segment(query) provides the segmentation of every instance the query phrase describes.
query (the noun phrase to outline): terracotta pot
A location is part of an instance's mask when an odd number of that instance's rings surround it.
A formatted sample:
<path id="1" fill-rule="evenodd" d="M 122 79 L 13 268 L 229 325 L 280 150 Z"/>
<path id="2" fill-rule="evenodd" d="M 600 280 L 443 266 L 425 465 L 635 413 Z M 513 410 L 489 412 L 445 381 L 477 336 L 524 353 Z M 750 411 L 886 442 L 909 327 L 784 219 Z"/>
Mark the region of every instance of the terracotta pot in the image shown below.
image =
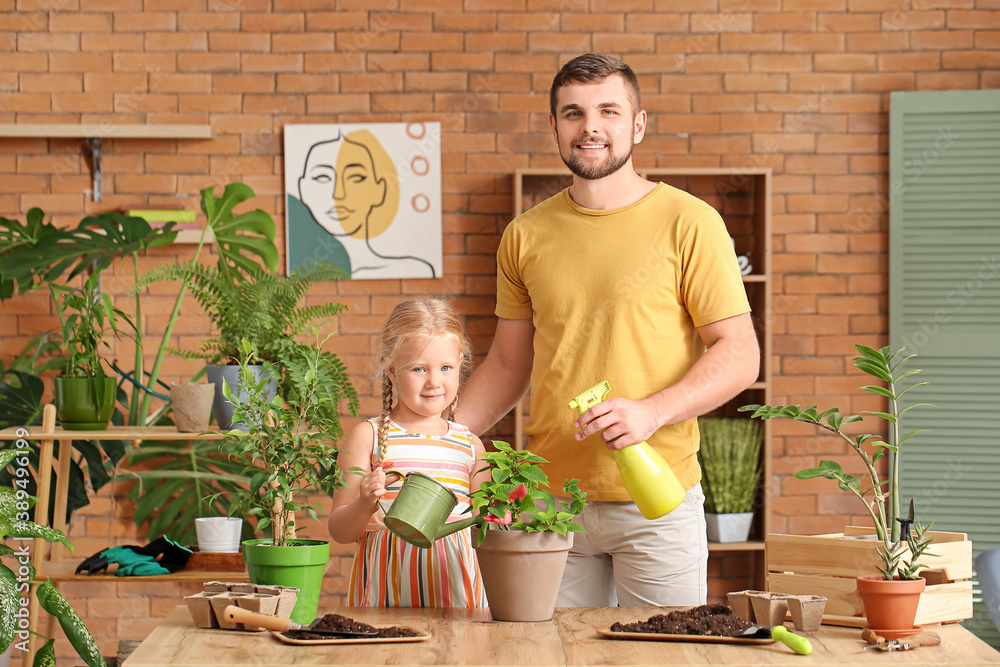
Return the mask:
<path id="1" fill-rule="evenodd" d="M 553 532 L 529 532 L 521 530 L 486 530 L 486 540 L 476 550 L 490 611 L 494 620 L 523 622 L 542 621 L 552 618 L 564 568 L 573 540 L 573 532 L 563 536 Z M 478 527 L 472 529 L 473 544 L 478 544 Z"/>
<path id="2" fill-rule="evenodd" d="M 922 578 L 911 580 L 887 580 L 880 576 L 857 576 L 857 588 L 863 603 L 869 627 L 875 631 L 884 630 L 909 630 L 913 628 L 917 609 L 921 593 L 925 590 L 926 581 Z"/>

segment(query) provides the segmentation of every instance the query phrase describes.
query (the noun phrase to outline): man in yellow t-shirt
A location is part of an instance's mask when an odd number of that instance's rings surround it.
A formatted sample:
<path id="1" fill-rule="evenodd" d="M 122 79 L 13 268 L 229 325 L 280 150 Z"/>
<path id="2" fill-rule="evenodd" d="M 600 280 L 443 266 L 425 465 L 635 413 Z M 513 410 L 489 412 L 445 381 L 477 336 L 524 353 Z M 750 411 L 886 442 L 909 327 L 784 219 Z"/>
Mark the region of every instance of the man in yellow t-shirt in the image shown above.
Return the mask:
<path id="1" fill-rule="evenodd" d="M 498 252 L 497 330 L 489 355 L 462 391 L 457 419 L 480 434 L 497 421 L 531 388 L 531 417 L 526 430 L 531 450 L 550 461 L 545 470 L 556 489 L 565 478 L 579 478 L 590 503 L 579 518 L 588 533 L 577 533 L 560 589 L 559 606 L 703 605 L 707 596 L 707 546 L 700 479 L 696 417 L 732 398 L 757 378 L 760 355 L 732 242 L 720 217 L 707 203 L 665 184 L 646 181 L 632 167 L 632 148 L 643 139 L 647 120 L 633 71 L 619 59 L 588 53 L 569 61 L 554 78 L 550 94 L 551 126 L 561 157 L 573 173 L 572 186 L 513 220 L 504 232 Z M 687 492 L 681 506 L 658 520 L 645 520 L 623 488 L 611 451 L 645 440 L 668 461 Z M 566 406 L 569 400 L 602 380 L 608 380 L 614 396 L 576 417 Z"/>

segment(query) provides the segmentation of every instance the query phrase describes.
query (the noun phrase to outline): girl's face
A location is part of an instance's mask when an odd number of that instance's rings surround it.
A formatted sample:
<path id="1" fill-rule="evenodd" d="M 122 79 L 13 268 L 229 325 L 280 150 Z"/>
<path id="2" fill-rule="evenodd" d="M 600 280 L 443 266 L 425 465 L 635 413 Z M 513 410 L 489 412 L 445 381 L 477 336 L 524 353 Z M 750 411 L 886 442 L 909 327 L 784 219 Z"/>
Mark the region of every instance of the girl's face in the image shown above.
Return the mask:
<path id="1" fill-rule="evenodd" d="M 462 357 L 457 339 L 454 335 L 440 335 L 430 338 L 418 338 L 407 341 L 401 348 L 394 365 L 388 372 L 398 395 L 399 401 L 394 415 L 401 420 L 418 418 L 439 417 L 450 405 L 455 398 L 459 388 Z"/>

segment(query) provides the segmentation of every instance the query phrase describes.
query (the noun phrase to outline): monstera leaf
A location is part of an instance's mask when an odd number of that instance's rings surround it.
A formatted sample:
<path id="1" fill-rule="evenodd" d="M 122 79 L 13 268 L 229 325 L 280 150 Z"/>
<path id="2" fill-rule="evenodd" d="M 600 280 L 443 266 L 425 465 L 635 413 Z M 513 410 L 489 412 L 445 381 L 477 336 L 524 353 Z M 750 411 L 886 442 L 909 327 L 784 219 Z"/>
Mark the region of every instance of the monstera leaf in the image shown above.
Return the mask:
<path id="1" fill-rule="evenodd" d="M 219 454 L 218 442 L 195 440 L 185 447 L 176 442 L 163 442 L 143 441 L 140 446 L 129 451 L 127 465 L 152 469 L 126 472 L 128 476 L 138 479 L 140 483 L 133 487 L 132 498 L 135 503 L 134 522 L 137 527 L 148 521 L 147 533 L 150 539 L 165 535 L 181 544 L 196 544 L 194 518 L 202 516 L 227 515 L 229 506 L 228 500 L 236 489 L 249 483 L 249 479 L 243 475 L 243 466 Z M 222 494 L 210 501 L 206 499 L 216 494 Z"/>
<path id="2" fill-rule="evenodd" d="M 265 267 L 273 271 L 277 269 L 279 262 L 279 255 L 275 244 L 276 226 L 270 215 L 259 208 L 234 216 L 233 209 L 239 204 L 255 196 L 254 191 L 247 185 L 240 183 L 232 183 L 225 186 L 222 198 L 216 198 L 212 186 L 201 191 L 201 208 L 208 218 L 207 226 L 214 234 L 219 254 L 219 270 L 237 273 L 256 270 L 260 264 L 249 256 L 256 255 L 262 260 Z"/>
<path id="3" fill-rule="evenodd" d="M 63 228 L 44 222 L 44 214 L 40 208 L 31 208 L 26 217 L 26 224 L 0 217 L 0 252 L 3 256 L 0 262 L 0 301 L 13 295 L 15 284 L 22 293 L 34 287 L 69 280 L 94 267 L 98 271 L 108 268 L 114 260 L 151 247 L 172 243 L 178 234 L 172 230 L 174 222 L 155 228 L 143 219 L 111 212 L 83 218 L 75 227 Z"/>

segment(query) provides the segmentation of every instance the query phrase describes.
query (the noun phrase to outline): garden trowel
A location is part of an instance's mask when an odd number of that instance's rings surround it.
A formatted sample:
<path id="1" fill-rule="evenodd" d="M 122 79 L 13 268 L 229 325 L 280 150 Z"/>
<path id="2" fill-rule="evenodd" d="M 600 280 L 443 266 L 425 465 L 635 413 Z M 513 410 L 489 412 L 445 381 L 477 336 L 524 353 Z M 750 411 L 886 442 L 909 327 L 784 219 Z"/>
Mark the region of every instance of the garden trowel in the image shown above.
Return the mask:
<path id="1" fill-rule="evenodd" d="M 772 638 L 783 643 L 790 648 L 796 653 L 802 655 L 809 655 L 812 650 L 811 642 L 806 638 L 791 632 L 782 625 L 772 626 L 755 625 L 748 628 L 735 637 L 753 638 L 760 639 Z"/>
<path id="2" fill-rule="evenodd" d="M 313 627 L 323 619 L 317 619 L 307 626 L 293 621 L 289 618 L 257 613 L 229 604 L 224 611 L 225 619 L 238 623 L 256 626 L 280 632 L 295 631 L 303 631 L 323 635 L 338 637 L 372 637 L 378 635 L 378 629 L 353 631 L 347 630 L 331 630 L 317 629 Z"/>

